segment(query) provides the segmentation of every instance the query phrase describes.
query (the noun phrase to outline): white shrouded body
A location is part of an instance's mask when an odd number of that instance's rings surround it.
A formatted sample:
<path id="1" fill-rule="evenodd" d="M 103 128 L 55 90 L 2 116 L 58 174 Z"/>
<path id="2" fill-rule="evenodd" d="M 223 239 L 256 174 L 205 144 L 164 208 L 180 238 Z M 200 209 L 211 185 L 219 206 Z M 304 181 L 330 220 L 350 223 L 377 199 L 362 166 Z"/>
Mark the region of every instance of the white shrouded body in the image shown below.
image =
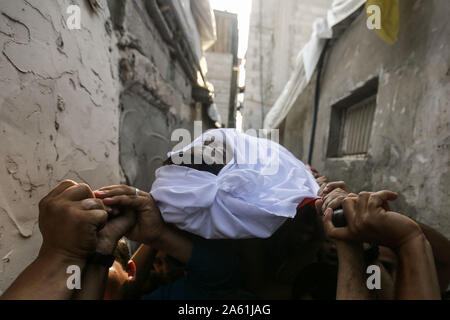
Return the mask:
<path id="1" fill-rule="evenodd" d="M 229 129 L 210 130 L 182 150 L 170 154 L 174 163 L 181 160 L 180 153 L 185 161 L 191 160 L 192 151 L 197 157 L 203 156 L 204 162 L 209 163 L 215 159 L 216 163 L 226 157 L 226 165 L 217 176 L 211 173 L 177 165 L 164 166 L 157 171 L 151 193 L 157 203 L 165 222 L 176 225 L 179 229 L 184 230 L 208 239 L 268 238 L 289 218 L 295 218 L 297 206 L 305 199 L 317 197 L 318 186 L 314 178 L 305 165 L 279 144 L 270 140 L 258 138 Z"/>

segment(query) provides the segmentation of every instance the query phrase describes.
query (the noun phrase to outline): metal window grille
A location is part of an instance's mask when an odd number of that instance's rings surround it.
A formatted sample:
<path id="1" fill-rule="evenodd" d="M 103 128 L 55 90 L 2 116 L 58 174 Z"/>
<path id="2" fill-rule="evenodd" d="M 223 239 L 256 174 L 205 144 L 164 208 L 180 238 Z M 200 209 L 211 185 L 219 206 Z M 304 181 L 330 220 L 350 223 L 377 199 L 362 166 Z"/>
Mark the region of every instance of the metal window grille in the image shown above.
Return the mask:
<path id="1" fill-rule="evenodd" d="M 376 96 L 368 98 L 353 106 L 343 109 L 341 115 L 341 124 L 339 144 L 338 152 L 339 156 L 354 155 L 366 154 L 368 151 L 376 106 Z"/>

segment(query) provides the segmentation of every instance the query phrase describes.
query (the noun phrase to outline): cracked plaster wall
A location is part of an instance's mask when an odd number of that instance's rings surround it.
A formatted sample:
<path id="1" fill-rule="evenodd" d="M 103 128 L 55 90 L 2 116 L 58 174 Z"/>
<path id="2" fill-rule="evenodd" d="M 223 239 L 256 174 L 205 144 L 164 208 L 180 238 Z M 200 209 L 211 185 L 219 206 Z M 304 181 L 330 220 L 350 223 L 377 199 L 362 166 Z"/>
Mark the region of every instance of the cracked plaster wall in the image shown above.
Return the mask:
<path id="1" fill-rule="evenodd" d="M 41 236 L 37 225 L 38 203 L 59 181 L 66 178 L 90 184 L 93 188 L 120 182 L 123 176 L 119 163 L 119 103 L 120 85 L 118 67 L 119 56 L 115 36 L 111 31 L 107 6 L 100 13 L 94 13 L 87 1 L 0 0 L 0 213 L 0 292 L 5 290 L 14 279 L 36 256 L 41 243 Z M 66 8 L 72 4 L 78 4 L 81 9 L 81 30 L 68 30 Z"/>
<path id="2" fill-rule="evenodd" d="M 152 20 L 146 12 L 144 0 L 97 0 L 102 9 L 94 13 L 87 0 L 0 0 L 0 239 L 0 294 L 36 256 L 42 240 L 37 223 L 39 202 L 62 178 L 89 183 L 92 188 L 126 182 L 148 191 L 154 179 L 154 172 L 162 163 L 167 153 L 176 142 L 170 141 L 172 130 L 185 127 L 192 133 L 194 120 L 206 119 L 205 108 L 192 100 L 192 84 L 176 59 L 171 48 L 164 42 Z M 81 30 L 68 30 L 66 9 L 72 3 L 81 7 Z"/>
<path id="3" fill-rule="evenodd" d="M 161 166 L 163 162 L 167 158 L 167 154 L 179 141 L 170 141 L 173 130 L 181 128 L 188 129 L 193 137 L 193 125 L 195 120 L 202 121 L 204 114 L 202 108 L 192 100 L 192 81 L 187 77 L 169 45 L 162 38 L 156 26 L 149 15 L 144 0 L 109 0 L 112 15 L 114 27 L 117 31 L 121 56 L 120 67 L 120 77 L 124 88 L 120 97 L 121 114 L 120 123 L 120 161 L 128 183 L 144 190 L 150 190 L 155 177 L 155 170 Z M 203 130 L 209 129 L 204 125 Z"/>

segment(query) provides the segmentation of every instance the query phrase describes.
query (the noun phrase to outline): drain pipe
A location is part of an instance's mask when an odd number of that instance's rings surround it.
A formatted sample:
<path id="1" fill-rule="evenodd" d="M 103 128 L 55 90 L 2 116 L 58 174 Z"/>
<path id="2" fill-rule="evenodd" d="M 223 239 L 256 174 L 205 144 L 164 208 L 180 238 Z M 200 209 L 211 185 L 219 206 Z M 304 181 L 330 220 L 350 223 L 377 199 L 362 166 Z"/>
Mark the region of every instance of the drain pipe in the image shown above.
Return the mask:
<path id="1" fill-rule="evenodd" d="M 259 0 L 259 49 L 260 53 L 259 57 L 260 71 L 260 88 L 261 110 L 261 128 L 264 128 L 265 112 L 264 107 L 265 109 L 264 103 L 265 105 L 264 96 L 264 67 L 263 44 L 263 34 L 262 36 L 263 30 L 263 1 L 265 0 Z"/>
<path id="2" fill-rule="evenodd" d="M 313 122 L 311 136 L 309 151 L 308 160 L 308 164 L 312 165 L 313 150 L 314 152 L 315 135 L 319 108 L 320 96 L 320 90 L 321 78 L 325 57 L 325 55 L 329 45 L 329 39 L 327 39 L 319 60 L 318 66 L 315 95 L 314 110 Z"/>

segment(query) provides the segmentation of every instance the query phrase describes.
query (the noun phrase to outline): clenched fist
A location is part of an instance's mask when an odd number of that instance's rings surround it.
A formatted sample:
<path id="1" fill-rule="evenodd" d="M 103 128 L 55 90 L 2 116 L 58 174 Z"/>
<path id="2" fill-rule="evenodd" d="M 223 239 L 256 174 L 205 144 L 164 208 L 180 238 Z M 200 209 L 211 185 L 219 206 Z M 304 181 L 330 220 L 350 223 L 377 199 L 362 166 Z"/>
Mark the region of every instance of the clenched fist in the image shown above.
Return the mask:
<path id="1" fill-rule="evenodd" d="M 106 224 L 108 215 L 101 200 L 96 199 L 92 191 L 88 185 L 84 184 L 78 184 L 70 180 L 66 180 L 62 182 L 45 197 L 39 202 L 39 225 L 43 238 L 43 242 L 41 252 L 55 252 L 69 258 L 84 259 L 90 254 L 96 250 L 97 240 L 97 232 Z"/>
<path id="2" fill-rule="evenodd" d="M 103 203 L 107 206 L 120 211 L 123 215 L 123 212 L 133 212 L 136 216 L 135 224 L 129 231 L 126 236 L 131 240 L 150 245 L 155 241 L 159 240 L 165 229 L 166 225 L 163 220 L 160 212 L 152 196 L 148 193 L 136 189 L 136 188 L 124 185 L 117 185 L 113 186 L 105 187 L 95 191 L 96 197 L 103 199 Z"/>
<path id="3" fill-rule="evenodd" d="M 410 240 L 423 234 L 419 225 L 411 219 L 399 213 L 391 211 L 387 202 L 397 199 L 397 194 L 390 191 L 381 191 L 374 193 L 363 192 L 358 195 L 350 194 L 343 202 L 343 207 L 348 226 L 344 228 L 335 228 L 331 220 L 333 213 L 333 209 L 327 209 L 324 222 L 328 237 L 338 240 L 354 241 L 374 243 L 397 249 Z"/>

